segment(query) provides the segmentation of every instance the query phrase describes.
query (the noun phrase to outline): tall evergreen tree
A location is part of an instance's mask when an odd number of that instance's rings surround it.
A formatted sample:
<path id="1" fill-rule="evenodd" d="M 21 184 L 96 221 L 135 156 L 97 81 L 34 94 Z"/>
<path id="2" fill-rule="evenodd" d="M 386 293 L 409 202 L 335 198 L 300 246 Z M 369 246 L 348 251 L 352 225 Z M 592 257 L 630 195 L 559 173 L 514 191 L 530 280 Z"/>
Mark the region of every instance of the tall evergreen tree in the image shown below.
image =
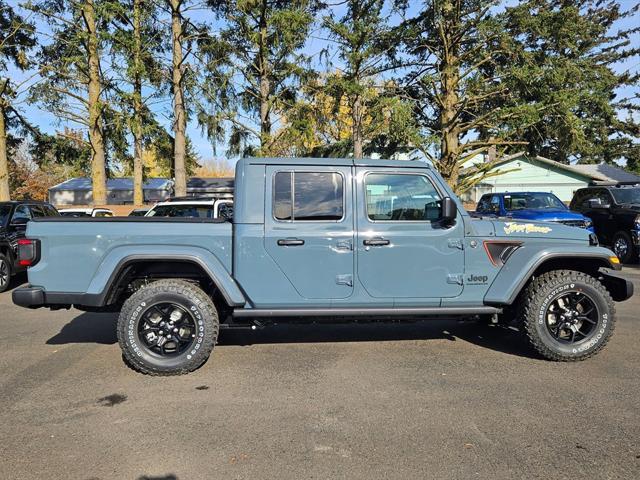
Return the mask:
<path id="1" fill-rule="evenodd" d="M 241 153 L 249 145 L 257 143 L 256 155 L 268 155 L 272 152 L 280 134 L 274 136 L 274 131 L 294 103 L 299 81 L 307 72 L 307 60 L 301 51 L 310 32 L 315 4 L 313 0 L 207 0 L 209 4 L 223 25 L 219 33 L 202 42 L 202 50 L 206 68 L 206 80 L 203 88 L 212 107 L 201 109 L 201 121 L 210 135 L 220 136 L 224 125 L 228 125 L 230 149 L 231 153 Z"/>
<path id="2" fill-rule="evenodd" d="M 456 191 L 463 193 L 486 176 L 493 165 L 487 163 L 474 170 L 473 175 L 461 175 L 461 170 L 468 159 L 493 147 L 507 147 L 521 142 L 501 136 L 503 123 L 517 113 L 500 106 L 507 93 L 495 71 L 500 54 L 502 30 L 491 12 L 495 0 L 426 0 L 418 15 L 404 22 L 400 29 L 410 59 L 411 71 L 406 77 L 406 88 L 415 101 L 417 118 L 428 141 L 423 148 L 424 153 L 430 157 L 443 176 Z"/>
<path id="3" fill-rule="evenodd" d="M 23 118 L 16 109 L 15 100 L 20 86 L 10 80 L 7 68 L 11 63 L 17 68 L 23 70 L 29 67 L 28 54 L 29 50 L 35 45 L 34 26 L 25 16 L 19 14 L 16 9 L 4 1 L 0 0 L 0 45 L 0 201 L 10 200 L 8 154 L 8 129 L 10 125 L 17 123 L 23 123 Z"/>
<path id="4" fill-rule="evenodd" d="M 93 196 L 93 203 L 98 205 L 106 203 L 106 182 L 107 166 L 105 148 L 105 139 L 103 89 L 104 84 L 101 64 L 104 39 L 104 12 L 98 0 L 40 0 L 28 6 L 45 20 L 51 30 L 51 42 L 41 46 L 38 58 L 42 80 L 33 91 L 32 98 L 43 105 L 58 118 L 77 124 L 88 131 L 87 143 L 91 149 L 91 172 Z"/>
<path id="5" fill-rule="evenodd" d="M 371 118 L 381 115 L 388 115 L 406 118 L 401 112 L 408 107 L 397 94 L 394 83 L 385 81 L 383 76 L 397 67 L 397 63 L 391 61 L 398 46 L 397 31 L 389 24 L 390 6 L 385 0 L 347 0 L 345 3 L 346 11 L 340 18 L 336 18 L 333 13 L 325 16 L 323 24 L 329 33 L 329 37 L 334 41 L 340 62 L 337 66 L 337 73 L 328 77 L 326 88 L 334 98 L 337 107 L 345 100 L 350 115 L 352 153 L 355 158 L 362 158 L 365 147 L 376 134 L 367 127 L 372 125 L 377 126 L 377 122 L 370 122 Z"/>
<path id="6" fill-rule="evenodd" d="M 157 98 L 161 92 L 162 78 L 162 66 L 159 59 L 164 47 L 164 37 L 158 17 L 158 9 L 155 3 L 149 0 L 112 0 L 108 5 L 112 20 L 110 39 L 113 54 L 113 67 L 119 74 L 118 81 L 113 85 L 117 98 L 123 106 L 122 112 L 133 138 L 133 165 L 134 205 L 140 205 L 144 202 L 143 189 L 144 166 L 142 156 L 146 146 L 157 131 L 149 103 Z"/>
<path id="7" fill-rule="evenodd" d="M 617 0 L 527 0 L 507 9 L 501 17 L 508 34 L 505 38 L 504 50 L 510 54 L 503 56 L 499 73 L 510 92 L 511 107 L 519 110 L 520 114 L 511 118 L 506 126 L 512 134 L 527 141 L 529 152 L 564 162 L 577 161 L 588 163 L 626 159 L 632 164 L 640 161 L 640 124 L 637 119 L 640 108 L 639 74 L 628 70 L 621 62 L 637 63 L 640 47 L 632 44 L 632 36 L 640 31 L 639 3 L 630 10 L 624 10 Z M 622 29 L 622 20 L 634 26 Z"/>

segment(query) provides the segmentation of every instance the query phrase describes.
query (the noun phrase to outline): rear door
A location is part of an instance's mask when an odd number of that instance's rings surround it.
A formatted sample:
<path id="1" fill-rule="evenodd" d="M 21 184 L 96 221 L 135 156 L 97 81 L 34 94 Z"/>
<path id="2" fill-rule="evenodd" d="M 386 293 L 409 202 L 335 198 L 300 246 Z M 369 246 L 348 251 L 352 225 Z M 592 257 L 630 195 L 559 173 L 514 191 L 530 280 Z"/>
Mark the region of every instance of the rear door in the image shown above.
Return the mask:
<path id="1" fill-rule="evenodd" d="M 356 243 L 357 253 L 358 277 L 370 296 L 401 299 L 436 299 L 461 295 L 463 289 L 464 257 L 463 245 L 464 229 L 460 213 L 454 225 L 445 225 L 440 219 L 443 194 L 426 173 L 377 169 L 373 171 L 358 169 L 357 177 L 358 193 L 358 235 Z"/>
<path id="2" fill-rule="evenodd" d="M 349 297 L 353 291 L 353 273 L 354 267 L 353 240 L 352 176 L 350 167 L 311 167 L 267 166 L 266 171 L 267 176 L 266 193 L 268 199 L 265 203 L 265 249 L 301 297 L 308 299 L 336 299 Z"/>

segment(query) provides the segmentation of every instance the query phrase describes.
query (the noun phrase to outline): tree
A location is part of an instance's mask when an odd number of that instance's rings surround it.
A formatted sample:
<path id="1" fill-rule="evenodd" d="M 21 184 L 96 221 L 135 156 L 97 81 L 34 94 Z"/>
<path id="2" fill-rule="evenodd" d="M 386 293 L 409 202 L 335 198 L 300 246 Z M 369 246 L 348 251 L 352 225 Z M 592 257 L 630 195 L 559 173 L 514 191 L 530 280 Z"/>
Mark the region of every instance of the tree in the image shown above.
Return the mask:
<path id="1" fill-rule="evenodd" d="M 570 2 L 555 0 L 527 0 L 507 9 L 501 17 L 508 34 L 505 38 L 505 51 L 510 53 L 501 57 L 500 74 L 510 93 L 510 108 L 518 108 L 520 114 L 508 120 L 506 127 L 514 135 L 527 141 L 531 155 L 541 155 L 565 163 L 576 161 L 583 163 L 608 162 L 625 159 L 632 163 L 640 159 L 640 126 L 637 115 L 640 110 L 638 83 L 640 76 L 621 65 L 625 61 L 637 61 L 640 48 L 631 44 L 632 36 L 640 31 L 637 14 L 640 4 L 625 12 L 616 0 L 577 0 Z M 621 21 L 635 16 L 635 27 L 621 29 Z M 621 98 L 621 89 L 626 89 L 628 96 Z"/>
<path id="2" fill-rule="evenodd" d="M 338 74 L 329 77 L 326 88 L 334 99 L 337 109 L 344 100 L 350 114 L 352 151 L 354 158 L 362 158 L 365 145 L 372 135 L 366 135 L 367 118 L 375 117 L 384 112 L 397 112 L 401 115 L 407 106 L 406 102 L 402 102 L 394 83 L 383 81 L 383 75 L 398 67 L 397 62 L 390 61 L 398 45 L 397 30 L 391 27 L 388 21 L 389 14 L 385 10 L 385 0 L 346 0 L 346 13 L 341 18 L 335 19 L 333 13 L 324 17 L 323 24 L 336 46 L 337 52 L 342 64 L 338 66 Z"/>
<path id="3" fill-rule="evenodd" d="M 0 39 L 0 201 L 10 200 L 8 153 L 8 126 L 17 123 L 24 123 L 23 118 L 16 108 L 15 100 L 21 85 L 17 85 L 10 80 L 7 71 L 9 63 L 13 63 L 16 68 L 23 70 L 29 67 L 29 63 L 27 54 L 36 42 L 33 34 L 34 26 L 23 16 L 17 13 L 15 8 L 0 0 L 0 31 L 4 33 Z"/>
<path id="4" fill-rule="evenodd" d="M 299 83 L 306 73 L 308 60 L 301 50 L 307 40 L 313 20 L 315 4 L 313 0 L 207 0 L 216 15 L 224 24 L 219 34 L 202 41 L 201 46 L 207 78 L 202 87 L 212 107 L 201 106 L 199 118 L 212 140 L 222 135 L 224 125 L 228 125 L 230 152 L 234 154 L 249 151 L 254 142 L 259 145 L 253 152 L 263 156 L 270 155 L 278 139 L 273 130 L 282 125 L 282 119 L 293 105 Z"/>
<path id="5" fill-rule="evenodd" d="M 354 127 L 352 104 L 348 95 L 344 91 L 340 72 L 306 82 L 302 89 L 300 97 L 285 120 L 282 134 L 277 132 L 278 140 L 272 148 L 275 155 L 290 156 L 343 157 L 353 155 L 354 145 L 353 139 Z M 363 110 L 360 125 L 362 143 L 361 147 L 364 155 L 377 154 L 387 158 L 414 150 L 414 146 L 421 143 L 421 139 L 414 120 L 412 104 L 401 97 L 398 85 L 391 79 L 363 89 L 361 93 L 362 102 L 367 108 Z"/>
<path id="6" fill-rule="evenodd" d="M 151 140 L 150 135 L 153 131 L 153 115 L 147 103 L 157 97 L 162 83 L 161 65 L 158 59 L 163 49 L 162 33 L 160 29 L 156 6 L 153 2 L 142 0 L 115 0 L 108 4 L 113 26 L 110 36 L 114 58 L 113 65 L 120 75 L 119 81 L 114 83 L 113 88 L 116 92 L 116 96 L 123 105 L 121 113 L 124 117 L 133 138 L 133 167 L 134 205 L 140 205 L 144 202 L 143 189 L 144 166 L 142 157 L 145 146 Z M 149 85 L 153 92 L 143 96 L 143 87 Z M 130 84 L 130 90 L 125 90 L 122 84 Z"/>
<path id="7" fill-rule="evenodd" d="M 106 204 L 106 179 L 107 167 L 105 151 L 103 85 L 103 78 L 101 66 L 102 46 L 104 39 L 102 28 L 104 27 L 104 13 L 94 0 L 73 0 L 66 2 L 50 0 L 41 0 L 29 7 L 47 22 L 51 30 L 51 42 L 41 47 L 38 58 L 42 80 L 32 92 L 32 99 L 41 103 L 59 118 L 79 125 L 88 131 L 87 143 L 91 149 L 91 172 L 93 196 L 93 204 Z"/>
<path id="8" fill-rule="evenodd" d="M 415 101 L 416 115 L 427 141 L 422 149 L 453 188 L 460 193 L 470 188 L 488 172 L 491 164 L 475 170 L 472 177 L 461 177 L 460 172 L 465 162 L 473 156 L 486 151 L 493 146 L 504 148 L 521 142 L 502 136 L 502 124 L 517 113 L 499 105 L 508 92 L 495 73 L 498 58 L 501 54 L 501 28 L 491 13 L 492 0 L 428 0 L 416 17 L 406 20 L 399 28 L 410 59 L 410 71 L 405 79 L 407 92 Z"/>

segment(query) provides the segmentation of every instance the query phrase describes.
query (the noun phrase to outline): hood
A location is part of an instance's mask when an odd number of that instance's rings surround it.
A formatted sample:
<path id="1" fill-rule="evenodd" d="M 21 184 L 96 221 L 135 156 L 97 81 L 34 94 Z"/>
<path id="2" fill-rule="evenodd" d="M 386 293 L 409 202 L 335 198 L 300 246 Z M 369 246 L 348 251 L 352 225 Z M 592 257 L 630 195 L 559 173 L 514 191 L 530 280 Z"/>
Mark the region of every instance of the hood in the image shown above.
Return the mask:
<path id="1" fill-rule="evenodd" d="M 567 226 L 558 223 L 531 221 L 515 220 L 513 221 L 493 221 L 496 237 L 517 238 L 540 238 L 570 240 L 583 241 L 588 242 L 590 232 L 584 229 Z"/>
<path id="2" fill-rule="evenodd" d="M 525 209 L 508 212 L 508 218 L 522 219 L 553 222 L 566 221 L 576 221 L 587 220 L 582 214 L 566 209 Z"/>

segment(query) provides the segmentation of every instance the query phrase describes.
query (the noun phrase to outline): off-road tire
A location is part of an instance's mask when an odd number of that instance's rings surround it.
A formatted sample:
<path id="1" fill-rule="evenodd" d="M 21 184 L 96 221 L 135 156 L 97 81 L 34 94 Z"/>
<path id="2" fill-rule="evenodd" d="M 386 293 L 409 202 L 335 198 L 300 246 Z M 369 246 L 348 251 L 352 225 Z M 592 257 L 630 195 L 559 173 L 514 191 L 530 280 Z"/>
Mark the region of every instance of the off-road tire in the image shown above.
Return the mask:
<path id="1" fill-rule="evenodd" d="M 6 282 L 3 283 L 0 278 L 0 293 L 1 293 L 9 289 L 11 283 L 12 277 L 12 266 L 9 260 L 4 254 L 0 253 L 0 270 L 4 264 L 6 270 Z"/>
<path id="2" fill-rule="evenodd" d="M 531 346 L 547 360 L 568 362 L 585 360 L 599 352 L 606 344 L 614 331 L 615 321 L 615 306 L 609 293 L 603 285 L 595 278 L 583 272 L 568 270 L 554 270 L 539 276 L 532 281 L 520 297 L 519 316 L 525 334 Z M 597 308 L 598 319 L 594 332 L 594 336 L 581 344 L 564 344 L 554 338 L 548 330 L 546 322 L 547 306 L 558 296 L 569 291 L 576 291 L 588 296 Z"/>
<path id="3" fill-rule="evenodd" d="M 210 297 L 195 285 L 183 280 L 166 279 L 154 282 L 140 289 L 124 303 L 117 323 L 117 335 L 124 359 L 130 367 L 144 374 L 159 376 L 181 375 L 189 373 L 197 369 L 207 361 L 216 343 L 219 331 L 218 313 Z M 164 302 L 170 302 L 181 306 L 193 315 L 198 328 L 197 335 L 193 345 L 186 351 L 178 355 L 167 357 L 152 353 L 137 335 L 138 325 L 149 306 Z"/>
<path id="4" fill-rule="evenodd" d="M 612 244 L 612 248 L 618 256 L 618 252 L 614 249 L 617 242 L 621 240 L 625 242 L 627 246 L 626 253 L 621 256 L 619 256 L 621 263 L 626 264 L 633 263 L 637 261 L 637 250 L 633 242 L 631 237 L 628 233 L 623 231 L 618 231 L 614 236 Z"/>

